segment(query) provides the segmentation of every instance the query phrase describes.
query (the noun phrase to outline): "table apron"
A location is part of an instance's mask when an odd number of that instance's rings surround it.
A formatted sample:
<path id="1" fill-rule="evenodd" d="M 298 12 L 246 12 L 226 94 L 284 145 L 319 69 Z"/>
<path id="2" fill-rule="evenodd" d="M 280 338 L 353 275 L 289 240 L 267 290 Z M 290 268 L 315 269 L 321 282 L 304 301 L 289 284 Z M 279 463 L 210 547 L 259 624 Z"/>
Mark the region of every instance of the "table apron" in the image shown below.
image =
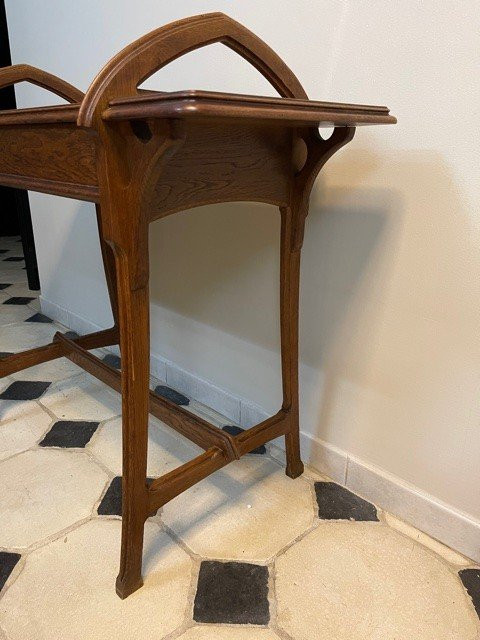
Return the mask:
<path id="1" fill-rule="evenodd" d="M 98 201 L 98 185 L 96 165 L 96 132 L 79 128 L 73 124 L 53 124 L 14 126 L 1 126 L 0 131 L 0 184 L 6 186 L 21 187 L 32 190 L 85 200 Z"/>

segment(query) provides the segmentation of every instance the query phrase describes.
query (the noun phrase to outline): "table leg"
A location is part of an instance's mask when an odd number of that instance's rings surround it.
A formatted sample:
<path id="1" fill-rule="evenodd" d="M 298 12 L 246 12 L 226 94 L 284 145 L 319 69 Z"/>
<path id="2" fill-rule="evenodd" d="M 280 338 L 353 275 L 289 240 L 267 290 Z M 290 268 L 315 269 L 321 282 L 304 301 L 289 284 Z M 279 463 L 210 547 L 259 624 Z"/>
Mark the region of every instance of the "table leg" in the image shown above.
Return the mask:
<path id="1" fill-rule="evenodd" d="M 291 208 L 281 208 L 281 249 L 280 272 L 280 303 L 283 404 L 282 408 L 289 413 L 290 430 L 285 436 L 286 448 L 286 474 L 294 479 L 303 473 L 304 467 L 300 455 L 299 430 L 298 368 L 298 334 L 300 257 L 301 249 L 294 247 L 293 239 L 293 217 Z"/>
<path id="2" fill-rule="evenodd" d="M 122 536 L 120 569 L 116 584 L 117 594 L 123 599 L 142 586 L 143 582 L 141 573 L 144 527 L 147 516 L 147 491 L 146 478 L 149 404 L 149 298 L 148 279 L 139 283 L 135 277 L 137 267 L 140 263 L 148 270 L 148 255 L 140 255 L 139 244 L 131 241 L 129 249 L 115 247 L 118 289 L 118 304 L 120 331 L 120 348 L 122 360 L 121 380 L 122 384 L 122 431 L 123 453 L 122 506 Z"/>
<path id="3" fill-rule="evenodd" d="M 97 223 L 99 234 L 99 238 L 102 257 L 106 279 L 110 302 L 114 323 L 114 328 L 118 327 L 118 300 L 116 276 L 115 258 L 112 250 L 104 238 L 102 225 L 100 204 L 96 204 L 96 209 Z"/>

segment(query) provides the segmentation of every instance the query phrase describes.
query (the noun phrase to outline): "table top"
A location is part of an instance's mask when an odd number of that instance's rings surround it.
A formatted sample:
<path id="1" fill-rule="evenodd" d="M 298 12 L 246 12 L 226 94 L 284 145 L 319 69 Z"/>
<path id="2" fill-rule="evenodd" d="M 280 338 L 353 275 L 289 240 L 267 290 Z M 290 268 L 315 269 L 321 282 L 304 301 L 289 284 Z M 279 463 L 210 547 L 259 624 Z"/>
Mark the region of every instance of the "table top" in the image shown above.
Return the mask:
<path id="1" fill-rule="evenodd" d="M 112 100 L 103 114 L 103 119 L 111 121 L 152 118 L 212 119 L 279 123 L 285 126 L 315 125 L 324 127 L 337 126 L 354 126 L 388 124 L 396 124 L 396 118 L 390 115 L 388 107 L 354 104 L 325 102 L 277 97 L 225 93 L 197 90 L 190 90 L 171 92 L 144 91 L 135 96 Z M 56 123 L 75 123 L 77 119 L 80 103 L 56 106 L 0 111 L 0 125 Z"/>
<path id="2" fill-rule="evenodd" d="M 376 106 L 325 102 L 277 97 L 224 93 L 199 90 L 188 90 L 172 92 L 145 92 L 132 98 L 116 99 L 111 102 L 102 117 L 107 120 L 119 120 L 143 117 L 158 117 L 251 119 L 261 121 L 273 120 L 292 125 L 317 123 L 324 126 L 352 126 L 372 124 L 394 124 L 397 120 L 389 114 L 389 109 L 384 106 Z"/>

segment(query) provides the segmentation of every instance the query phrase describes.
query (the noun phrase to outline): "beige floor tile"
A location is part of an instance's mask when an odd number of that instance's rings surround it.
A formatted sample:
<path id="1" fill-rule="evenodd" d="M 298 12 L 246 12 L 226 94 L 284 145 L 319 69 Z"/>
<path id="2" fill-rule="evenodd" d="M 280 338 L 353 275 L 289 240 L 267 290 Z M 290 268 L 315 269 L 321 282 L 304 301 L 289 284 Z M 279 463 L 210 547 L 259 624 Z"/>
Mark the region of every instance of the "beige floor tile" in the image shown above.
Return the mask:
<path id="1" fill-rule="evenodd" d="M 18 268 L 18 264 L 10 263 L 0 259 L 0 282 L 5 283 L 22 282 L 26 282 L 27 277 L 26 275 L 26 271 Z M 11 275 L 15 275 L 17 277 L 15 279 L 11 279 Z"/>
<path id="2" fill-rule="evenodd" d="M 13 381 L 13 380 L 10 376 L 6 376 L 8 377 L 0 378 L 0 393 L 2 393 Z"/>
<path id="3" fill-rule="evenodd" d="M 266 560 L 311 526 L 314 514 L 310 487 L 300 478 L 296 480 L 289 479 L 278 465 L 262 456 L 256 458 L 252 456 L 232 463 L 201 482 L 166 505 L 162 512 L 162 520 L 187 542 L 194 551 L 207 557 L 258 560 Z"/>
<path id="4" fill-rule="evenodd" d="M 458 577 L 439 559 L 419 545 L 384 525 L 362 523 L 330 524 L 321 525 L 292 547 L 276 561 L 276 590 L 278 602 L 278 624 L 297 640 L 473 640 L 477 639 L 478 623 L 473 608 L 468 602 Z"/>
<path id="5" fill-rule="evenodd" d="M 25 305 L 10 305 L 2 304 L 0 307 L 0 325 L 4 326 L 16 323 L 21 323 L 34 314 L 34 311 L 29 307 Z"/>
<path id="6" fill-rule="evenodd" d="M 149 427 L 148 466 L 147 472 L 149 476 L 160 476 L 201 454 L 204 451 L 170 429 L 154 418 L 150 418 Z M 88 447 L 95 457 L 116 475 L 122 475 L 122 452 L 121 419 L 119 418 L 108 422 L 99 428 Z"/>
<path id="7" fill-rule="evenodd" d="M 11 375 L 11 377 L 17 380 L 44 381 L 49 381 L 54 382 L 68 378 L 72 376 L 81 374 L 83 370 L 79 367 L 65 358 L 61 358 L 55 360 L 31 367 L 18 372 Z"/>
<path id="8" fill-rule="evenodd" d="M 38 449 L 24 452 L 0 463 L 0 483 L 3 495 L 0 501 L 0 535 L 1 545 L 8 548 L 25 548 L 89 516 L 108 479 L 106 473 L 90 460 L 85 453 L 43 449 Z"/>
<path id="9" fill-rule="evenodd" d="M 2 272 L 9 271 L 15 271 L 22 272 L 26 275 L 25 265 L 25 261 L 9 261 L 8 258 L 16 258 L 21 257 L 21 250 L 13 246 L 9 246 L 9 255 L 2 254 L 2 258 L 0 258 L 0 269 Z M 1 248 L 7 248 L 6 246 Z"/>
<path id="10" fill-rule="evenodd" d="M 0 327 L 0 351 L 17 352 L 33 348 L 51 342 L 53 336 L 57 330 L 53 324 L 29 323 L 25 323 L 4 326 Z"/>
<path id="11" fill-rule="evenodd" d="M 16 268 L 8 268 L 4 269 L 3 266 L 0 269 L 0 282 L 3 283 L 17 284 L 18 283 L 25 283 L 26 285 L 27 279 L 26 273 L 24 270 Z"/>
<path id="12" fill-rule="evenodd" d="M 146 582 L 142 588 L 123 601 L 116 595 L 114 585 L 118 570 L 121 524 L 117 521 L 96 519 L 85 524 L 53 543 L 28 555 L 25 568 L 0 601 L 0 623 L 7 633 L 10 640 L 146 640 L 159 639 L 182 624 L 186 611 L 187 595 L 191 579 L 191 561 L 187 554 L 153 523 L 147 523 L 145 527 L 144 577 Z"/>
<path id="13" fill-rule="evenodd" d="M 14 284 L 5 290 L 11 296 L 23 296 L 37 298 L 39 295 L 39 291 L 34 290 L 30 290 L 28 286 L 28 282 L 22 282 Z"/>
<path id="14" fill-rule="evenodd" d="M 34 313 L 37 312 L 41 312 L 41 306 L 38 298 L 36 298 L 27 305 L 32 309 L 33 309 Z"/>
<path id="15" fill-rule="evenodd" d="M 49 426 L 52 422 L 52 418 L 35 401 L 23 402 L 0 400 L 0 460 L 2 460 L 27 449 L 36 444 L 47 430 Z"/>
<path id="16" fill-rule="evenodd" d="M 269 640 L 279 640 L 279 636 L 275 634 L 272 630 L 263 628 L 247 627 L 241 627 L 237 628 L 222 626 L 213 626 L 209 625 L 205 626 L 193 627 L 189 629 L 183 634 L 178 636 L 178 640 Z"/>
<path id="17" fill-rule="evenodd" d="M 91 376 L 85 373 L 51 385 L 41 399 L 41 403 L 54 413 L 58 418 L 66 420 L 74 420 L 78 419 L 85 420 L 101 421 L 109 419 L 121 413 L 121 396 Z"/>

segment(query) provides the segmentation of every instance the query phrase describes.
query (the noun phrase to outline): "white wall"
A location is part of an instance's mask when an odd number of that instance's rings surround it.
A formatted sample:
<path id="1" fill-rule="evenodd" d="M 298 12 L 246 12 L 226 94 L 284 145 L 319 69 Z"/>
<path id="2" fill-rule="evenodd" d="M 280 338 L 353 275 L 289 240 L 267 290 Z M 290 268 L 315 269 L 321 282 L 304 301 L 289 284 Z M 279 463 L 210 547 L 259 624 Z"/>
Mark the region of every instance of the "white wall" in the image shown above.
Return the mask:
<path id="1" fill-rule="evenodd" d="M 471 537 L 480 517 L 480 241 L 478 124 L 480 99 L 478 65 L 479 38 L 477 1 L 380 2 L 368 0 L 230 2 L 220 0 L 162 3 L 151 0 L 84 0 L 76 4 L 60 0 L 7 0 L 13 60 L 42 67 L 85 89 L 103 63 L 125 44 L 159 25 L 192 14 L 223 9 L 270 43 L 295 71 L 311 98 L 388 105 L 398 118 L 398 126 L 358 129 L 354 141 L 327 164 L 313 192 L 303 254 L 301 304 L 301 425 L 307 457 L 334 476 L 458 548 L 480 558 L 480 538 Z M 152 350 L 182 368 L 272 413 L 279 406 L 280 390 L 278 350 L 278 215 L 269 207 L 239 204 L 199 209 L 152 225 Z M 31 198 L 44 300 L 89 322 L 106 327 L 109 317 L 92 206 L 34 193 Z M 149 86 L 168 90 L 192 87 L 244 92 L 273 93 L 264 80 L 242 60 L 219 44 L 182 58 L 156 75 Z M 45 103 L 45 93 L 22 86 L 17 93 L 21 106 Z M 438 518 L 454 523 L 445 532 Z"/>

